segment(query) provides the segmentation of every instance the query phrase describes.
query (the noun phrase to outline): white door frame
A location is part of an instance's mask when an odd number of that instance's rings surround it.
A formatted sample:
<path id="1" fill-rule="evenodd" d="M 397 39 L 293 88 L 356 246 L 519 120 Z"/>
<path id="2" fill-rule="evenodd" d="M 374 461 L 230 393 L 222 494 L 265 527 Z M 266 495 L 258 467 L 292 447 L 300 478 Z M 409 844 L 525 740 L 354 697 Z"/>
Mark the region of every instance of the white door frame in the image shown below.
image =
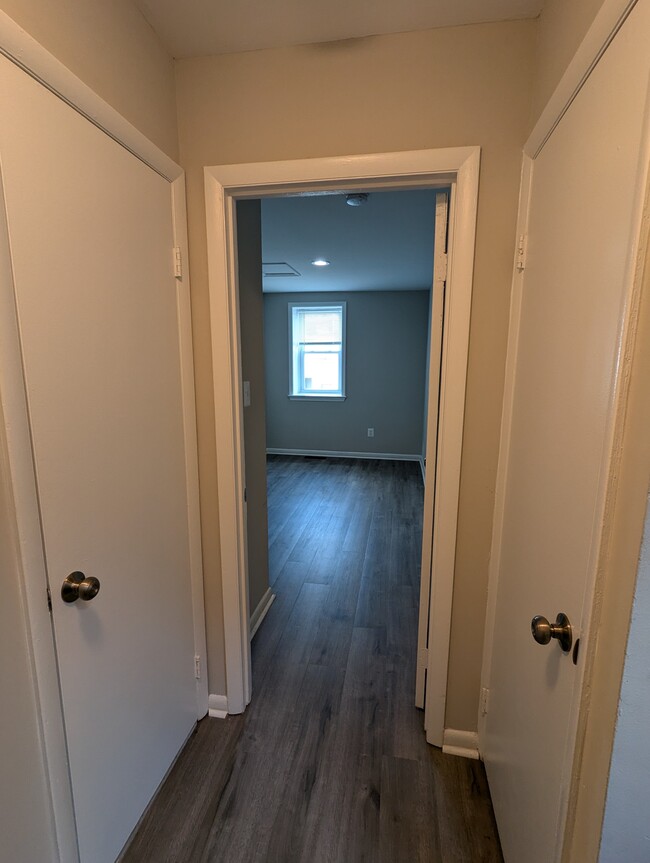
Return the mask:
<path id="1" fill-rule="evenodd" d="M 441 365 L 440 424 L 432 570 L 434 574 L 430 602 L 430 625 L 436 648 L 429 651 L 427 685 L 431 694 L 429 715 L 425 716 L 428 739 L 441 747 L 444 727 L 461 457 L 478 190 L 480 147 L 456 148 L 206 167 L 205 178 L 211 328 L 212 340 L 220 532 L 228 713 L 241 713 L 251 699 L 251 680 L 244 491 L 244 459 L 241 380 L 241 360 L 237 282 L 235 204 L 237 199 L 320 190 L 367 188 L 382 190 L 452 185 L 445 335 Z"/>
<path id="2" fill-rule="evenodd" d="M 15 304 L 13 296 L 13 278 L 3 213 L 0 219 L 0 382 L 6 426 L 0 433 L 6 436 L 20 550 L 17 566 L 20 571 L 39 712 L 40 733 L 51 804 L 52 829 L 60 863 L 74 863 L 78 858 L 75 822 L 53 630 L 47 603 L 47 573 L 41 535 L 39 507 Z M 181 260 L 188 260 L 185 178 L 181 168 L 9 17 L 0 10 L 0 52 L 169 182 L 175 244 L 181 251 Z M 199 502 L 193 358 L 188 266 L 177 280 L 177 294 L 190 547 L 190 562 L 195 651 L 203 663 L 203 672 L 197 683 L 197 719 L 206 714 L 208 700 L 205 623 Z M 170 248 L 170 269 L 174 257 Z"/>
<path id="3" fill-rule="evenodd" d="M 479 752 L 483 750 L 494 641 L 501 635 L 495 631 L 496 611 L 515 381 L 530 200 L 535 160 L 636 4 L 639 0 L 604 0 L 603 5 L 524 145 L 511 299 L 499 457 L 497 473 L 481 682 L 482 694 L 478 720 Z M 580 698 L 576 700 L 572 722 L 577 738 L 569 788 L 563 789 L 563 809 L 565 816 L 563 863 L 582 863 L 586 851 L 571 846 L 571 836 L 577 811 L 581 818 L 580 829 L 587 832 L 597 830 L 599 836 L 608 770 L 601 770 L 597 780 L 601 788 L 594 793 L 593 775 L 590 788 L 584 788 L 581 780 L 590 706 L 592 682 L 598 671 L 595 658 L 597 640 L 588 638 L 591 630 L 596 631 L 610 536 L 606 531 L 602 543 L 592 548 L 593 578 L 586 591 L 586 603 L 595 599 L 593 612 L 581 634 L 585 656 L 578 669 L 582 676 Z M 650 118 L 646 117 L 645 166 L 640 166 L 639 184 L 630 231 L 631 242 L 625 279 L 628 287 L 627 314 L 620 346 L 620 368 L 612 397 L 615 407 L 609 435 L 611 446 L 604 455 L 601 495 L 598 505 L 603 522 L 611 516 L 616 494 L 633 347 L 641 288 L 642 266 L 648 239 L 641 226 L 648 223 L 646 195 L 650 157 Z M 631 604 L 635 580 L 621 581 L 618 601 Z M 608 645 L 614 650 L 614 642 L 624 645 L 627 639 L 627 631 L 607 632 Z M 611 716 L 611 739 L 604 740 L 600 729 L 600 745 L 612 747 L 615 716 Z M 618 682 L 609 676 L 608 687 L 618 689 Z M 641 503 L 645 512 L 645 495 Z"/>

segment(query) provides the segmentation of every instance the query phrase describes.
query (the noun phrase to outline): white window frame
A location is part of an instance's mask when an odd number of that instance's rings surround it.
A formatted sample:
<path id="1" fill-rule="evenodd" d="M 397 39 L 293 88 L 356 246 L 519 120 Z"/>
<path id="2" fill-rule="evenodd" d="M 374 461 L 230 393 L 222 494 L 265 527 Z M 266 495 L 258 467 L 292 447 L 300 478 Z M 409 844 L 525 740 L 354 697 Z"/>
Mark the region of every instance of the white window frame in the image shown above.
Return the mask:
<path id="1" fill-rule="evenodd" d="M 336 302 L 304 302 L 288 303 L 288 337 L 289 359 L 289 396 L 290 400 L 307 401 L 343 401 L 346 397 L 346 326 L 347 304 L 344 300 Z M 336 310 L 341 312 L 341 351 L 339 357 L 339 372 L 340 388 L 337 392 L 319 391 L 306 391 L 302 385 L 304 378 L 301 361 L 296 356 L 296 343 L 293 332 L 294 322 L 294 313 L 295 309 L 324 310 Z"/>

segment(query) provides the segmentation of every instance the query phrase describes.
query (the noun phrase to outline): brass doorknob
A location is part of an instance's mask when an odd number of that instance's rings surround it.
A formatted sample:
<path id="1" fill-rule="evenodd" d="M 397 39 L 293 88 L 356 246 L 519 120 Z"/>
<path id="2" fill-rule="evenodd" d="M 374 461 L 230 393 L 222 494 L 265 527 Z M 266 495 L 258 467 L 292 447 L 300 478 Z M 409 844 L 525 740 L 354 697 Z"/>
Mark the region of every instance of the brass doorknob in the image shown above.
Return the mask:
<path id="1" fill-rule="evenodd" d="M 541 645 L 546 645 L 554 638 L 558 640 L 561 648 L 564 652 L 568 652 L 571 648 L 573 639 L 572 632 L 572 628 L 568 617 L 563 613 L 558 613 L 555 624 L 551 624 L 546 618 L 540 615 L 533 617 L 531 624 L 531 629 L 534 640 Z"/>
<path id="2" fill-rule="evenodd" d="M 100 589 L 100 581 L 95 577 L 86 577 L 83 572 L 75 571 L 66 577 L 63 582 L 61 590 L 61 596 L 64 602 L 68 603 L 72 603 L 79 599 L 86 601 L 92 600 L 98 593 Z"/>

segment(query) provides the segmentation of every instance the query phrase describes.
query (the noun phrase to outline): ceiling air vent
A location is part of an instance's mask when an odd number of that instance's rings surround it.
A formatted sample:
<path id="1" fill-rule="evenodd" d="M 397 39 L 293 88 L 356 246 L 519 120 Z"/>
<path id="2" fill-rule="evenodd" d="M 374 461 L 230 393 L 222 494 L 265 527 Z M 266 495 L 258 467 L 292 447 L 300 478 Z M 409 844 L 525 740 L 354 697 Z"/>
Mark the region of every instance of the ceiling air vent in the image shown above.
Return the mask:
<path id="1" fill-rule="evenodd" d="M 286 262 L 270 262 L 262 264 L 263 276 L 264 278 L 285 277 L 299 277 L 301 274 L 294 268 Z"/>

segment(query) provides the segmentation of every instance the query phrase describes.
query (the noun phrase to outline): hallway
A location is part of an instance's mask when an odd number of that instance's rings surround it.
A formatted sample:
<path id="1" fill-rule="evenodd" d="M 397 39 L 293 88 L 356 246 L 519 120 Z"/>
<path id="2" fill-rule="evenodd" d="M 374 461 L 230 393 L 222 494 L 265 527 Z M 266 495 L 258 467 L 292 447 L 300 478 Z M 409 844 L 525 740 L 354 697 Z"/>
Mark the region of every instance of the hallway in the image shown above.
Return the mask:
<path id="1" fill-rule="evenodd" d="M 270 568 L 275 601 L 253 641 L 253 701 L 245 714 L 222 720 L 203 720 L 175 765 L 123 859 L 125 863 L 216 863 L 220 861 L 308 861 L 336 863 L 416 861 L 436 863 L 498 863 L 502 860 L 482 763 L 443 754 L 425 743 L 421 712 L 413 707 L 423 484 L 417 463 L 271 456 L 268 461 Z"/>

